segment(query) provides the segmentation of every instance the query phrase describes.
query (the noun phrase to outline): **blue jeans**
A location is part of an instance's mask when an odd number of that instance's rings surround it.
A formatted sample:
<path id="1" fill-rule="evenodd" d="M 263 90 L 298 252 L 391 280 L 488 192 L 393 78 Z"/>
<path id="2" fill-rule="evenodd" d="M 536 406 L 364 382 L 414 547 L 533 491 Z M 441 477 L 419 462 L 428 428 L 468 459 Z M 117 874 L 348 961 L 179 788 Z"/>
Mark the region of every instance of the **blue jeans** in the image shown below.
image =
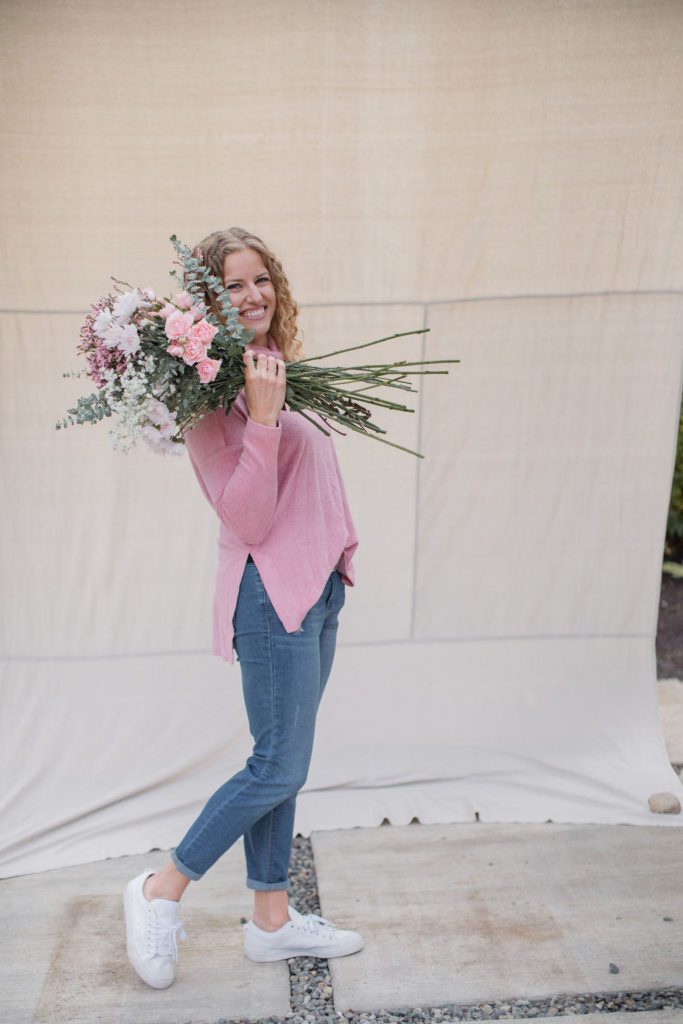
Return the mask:
<path id="1" fill-rule="evenodd" d="M 170 852 L 177 871 L 196 881 L 243 835 L 247 872 L 246 887 L 261 891 L 287 889 L 295 811 L 296 795 L 306 781 L 311 756 L 318 707 L 330 674 L 335 653 L 339 611 L 345 603 L 346 586 L 338 569 L 333 569 L 317 602 L 308 612 L 298 632 L 287 633 L 273 607 L 255 563 L 246 562 L 233 620 L 235 650 L 241 668 L 243 693 L 254 747 L 243 768 L 222 785 L 210 798 L 179 844 Z"/>

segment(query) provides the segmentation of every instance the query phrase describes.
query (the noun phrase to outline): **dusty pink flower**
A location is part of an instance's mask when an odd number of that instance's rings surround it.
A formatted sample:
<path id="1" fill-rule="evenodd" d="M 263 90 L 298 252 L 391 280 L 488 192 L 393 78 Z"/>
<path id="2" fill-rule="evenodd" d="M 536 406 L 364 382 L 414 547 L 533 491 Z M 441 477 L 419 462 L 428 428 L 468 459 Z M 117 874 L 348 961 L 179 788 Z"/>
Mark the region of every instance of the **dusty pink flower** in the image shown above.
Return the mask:
<path id="1" fill-rule="evenodd" d="M 193 306 L 190 311 L 194 313 L 194 317 L 195 321 L 200 320 L 206 314 L 207 310 L 205 304 L 201 303 L 201 304 Z"/>
<path id="2" fill-rule="evenodd" d="M 173 298 L 174 303 L 179 307 L 186 310 L 190 308 L 193 304 L 193 297 L 186 291 L 184 290 L 177 293 Z"/>
<path id="3" fill-rule="evenodd" d="M 215 378 L 223 359 L 212 359 L 207 357 L 197 362 L 196 367 L 201 383 L 209 383 Z"/>
<path id="4" fill-rule="evenodd" d="M 164 306 L 159 310 L 158 314 L 161 318 L 165 320 L 171 313 L 176 312 L 176 308 L 172 303 L 166 302 Z"/>
<path id="5" fill-rule="evenodd" d="M 200 342 L 208 348 L 211 344 L 214 337 L 218 332 L 218 328 L 209 323 L 209 321 L 203 319 L 193 325 L 188 333 L 188 337 L 192 340 L 196 340 Z"/>
<path id="6" fill-rule="evenodd" d="M 170 342 L 166 349 L 167 353 L 173 356 L 178 357 L 182 357 L 184 354 L 184 347 L 181 343 L 175 342 Z"/>
<path id="7" fill-rule="evenodd" d="M 193 323 L 194 318 L 192 314 L 176 310 L 169 314 L 165 322 L 165 332 L 168 338 L 173 341 L 177 340 L 187 334 Z"/>
<path id="8" fill-rule="evenodd" d="M 198 340 L 191 337 L 185 344 L 183 358 L 188 365 L 192 365 L 200 360 L 206 358 L 206 346 Z"/>

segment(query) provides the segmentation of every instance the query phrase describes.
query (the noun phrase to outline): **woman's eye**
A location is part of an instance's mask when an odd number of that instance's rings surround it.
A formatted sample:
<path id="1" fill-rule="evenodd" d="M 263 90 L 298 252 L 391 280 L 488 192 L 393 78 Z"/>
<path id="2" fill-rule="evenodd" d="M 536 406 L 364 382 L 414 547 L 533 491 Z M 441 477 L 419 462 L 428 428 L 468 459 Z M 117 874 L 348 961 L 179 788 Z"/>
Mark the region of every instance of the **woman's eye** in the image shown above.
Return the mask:
<path id="1" fill-rule="evenodd" d="M 235 283 L 228 286 L 226 290 L 232 290 L 232 289 L 241 287 L 240 283 Z M 258 279 L 256 283 L 264 282 L 268 283 L 270 279 L 267 277 L 262 277 Z"/>

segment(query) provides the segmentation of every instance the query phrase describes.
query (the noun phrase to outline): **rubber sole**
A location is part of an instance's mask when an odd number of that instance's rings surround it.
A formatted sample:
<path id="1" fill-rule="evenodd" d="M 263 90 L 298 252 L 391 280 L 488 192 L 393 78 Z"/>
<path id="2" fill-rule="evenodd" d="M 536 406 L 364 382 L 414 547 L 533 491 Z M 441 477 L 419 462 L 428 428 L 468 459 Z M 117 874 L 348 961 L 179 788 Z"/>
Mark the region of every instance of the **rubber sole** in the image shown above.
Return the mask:
<path id="1" fill-rule="evenodd" d="M 257 962 L 272 962 L 280 960 L 286 960 L 301 956 L 326 959 L 330 959 L 351 954 L 357 952 L 363 948 L 363 940 L 341 953 L 332 953 L 329 948 L 323 951 L 322 947 L 316 947 L 298 951 L 276 952 L 278 951 L 248 951 L 245 946 L 245 955 L 251 960 Z"/>

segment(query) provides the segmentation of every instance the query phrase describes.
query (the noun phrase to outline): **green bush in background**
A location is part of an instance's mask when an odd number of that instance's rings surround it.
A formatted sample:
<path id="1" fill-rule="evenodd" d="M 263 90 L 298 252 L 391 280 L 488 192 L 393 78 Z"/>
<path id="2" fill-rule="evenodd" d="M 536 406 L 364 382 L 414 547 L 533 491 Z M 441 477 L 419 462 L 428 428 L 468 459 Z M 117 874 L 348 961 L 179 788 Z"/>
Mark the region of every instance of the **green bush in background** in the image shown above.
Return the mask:
<path id="1" fill-rule="evenodd" d="M 683 578 L 683 405 L 680 413 L 676 456 L 669 509 L 668 513 L 663 570 L 674 576 Z"/>

